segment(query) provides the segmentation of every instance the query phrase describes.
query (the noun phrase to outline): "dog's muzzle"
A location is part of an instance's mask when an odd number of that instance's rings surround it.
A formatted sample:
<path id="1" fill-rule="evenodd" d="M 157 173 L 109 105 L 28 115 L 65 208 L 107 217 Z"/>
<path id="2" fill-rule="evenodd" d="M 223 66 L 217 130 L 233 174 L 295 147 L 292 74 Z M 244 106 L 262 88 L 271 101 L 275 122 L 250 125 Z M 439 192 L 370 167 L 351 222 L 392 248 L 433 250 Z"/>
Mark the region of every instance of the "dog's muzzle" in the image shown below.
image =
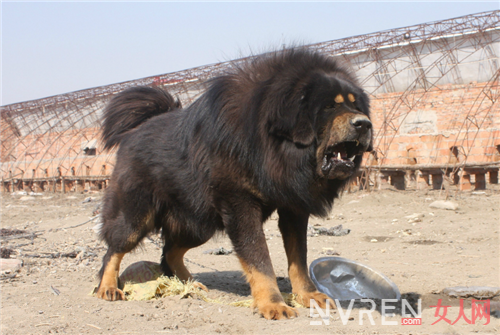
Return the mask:
<path id="1" fill-rule="evenodd" d="M 320 171 L 323 176 L 329 179 L 346 179 L 352 175 L 361 162 L 362 154 L 371 149 L 372 129 L 372 124 L 368 117 L 362 114 L 356 113 L 346 113 L 334 120 L 329 134 L 328 143 L 322 155 Z"/>

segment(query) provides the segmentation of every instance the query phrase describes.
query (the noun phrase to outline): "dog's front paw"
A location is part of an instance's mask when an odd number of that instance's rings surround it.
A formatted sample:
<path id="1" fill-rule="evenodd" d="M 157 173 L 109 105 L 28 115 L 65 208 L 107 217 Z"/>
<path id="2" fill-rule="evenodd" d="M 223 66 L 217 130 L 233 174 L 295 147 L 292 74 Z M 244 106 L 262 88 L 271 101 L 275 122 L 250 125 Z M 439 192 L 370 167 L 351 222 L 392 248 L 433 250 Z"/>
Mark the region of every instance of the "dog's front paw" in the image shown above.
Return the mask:
<path id="1" fill-rule="evenodd" d="M 280 320 L 294 318 L 298 316 L 297 311 L 293 308 L 287 305 L 283 302 L 269 302 L 265 303 L 259 304 L 256 307 L 261 316 L 269 320 Z"/>
<path id="2" fill-rule="evenodd" d="M 298 294 L 297 297 L 297 302 L 306 307 L 310 307 L 311 305 L 311 300 L 315 300 L 320 308 L 325 309 L 328 301 L 332 309 L 336 309 L 336 305 L 334 301 L 330 297 L 325 294 L 321 293 L 317 291 L 312 291 L 314 292 L 303 292 Z"/>

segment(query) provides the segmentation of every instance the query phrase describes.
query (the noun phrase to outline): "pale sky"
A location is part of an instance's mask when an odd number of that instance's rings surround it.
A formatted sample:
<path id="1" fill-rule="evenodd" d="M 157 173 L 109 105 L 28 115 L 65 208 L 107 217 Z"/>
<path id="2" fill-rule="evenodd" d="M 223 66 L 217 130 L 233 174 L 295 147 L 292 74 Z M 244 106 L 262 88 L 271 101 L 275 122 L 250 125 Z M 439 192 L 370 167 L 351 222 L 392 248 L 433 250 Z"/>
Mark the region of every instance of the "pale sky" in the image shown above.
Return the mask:
<path id="1" fill-rule="evenodd" d="M 1 90 L 0 105 L 41 98 L 73 91 L 171 72 L 232 59 L 277 48 L 283 44 L 316 43 L 487 11 L 500 9 L 498 1 L 483 2 L 475 1 L 414 2 L 394 1 L 337 2 L 169 2 L 165 1 L 147 2 L 72 2 L 68 1 L 50 2 L 29 2 L 1 1 Z"/>

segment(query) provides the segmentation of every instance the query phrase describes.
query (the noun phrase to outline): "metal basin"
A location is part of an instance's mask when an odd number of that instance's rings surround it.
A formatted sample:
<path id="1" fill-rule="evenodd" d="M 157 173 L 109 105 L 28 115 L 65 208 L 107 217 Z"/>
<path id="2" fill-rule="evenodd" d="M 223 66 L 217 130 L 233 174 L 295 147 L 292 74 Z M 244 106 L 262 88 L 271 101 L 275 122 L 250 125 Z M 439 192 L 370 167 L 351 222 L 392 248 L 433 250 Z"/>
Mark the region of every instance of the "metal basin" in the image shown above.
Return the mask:
<path id="1" fill-rule="evenodd" d="M 326 294 L 334 299 L 345 300 L 368 298 L 379 299 L 400 299 L 401 295 L 396 285 L 389 279 L 381 273 L 367 266 L 354 261 L 339 257 L 323 257 L 312 262 L 310 266 L 310 276 L 319 291 Z"/>

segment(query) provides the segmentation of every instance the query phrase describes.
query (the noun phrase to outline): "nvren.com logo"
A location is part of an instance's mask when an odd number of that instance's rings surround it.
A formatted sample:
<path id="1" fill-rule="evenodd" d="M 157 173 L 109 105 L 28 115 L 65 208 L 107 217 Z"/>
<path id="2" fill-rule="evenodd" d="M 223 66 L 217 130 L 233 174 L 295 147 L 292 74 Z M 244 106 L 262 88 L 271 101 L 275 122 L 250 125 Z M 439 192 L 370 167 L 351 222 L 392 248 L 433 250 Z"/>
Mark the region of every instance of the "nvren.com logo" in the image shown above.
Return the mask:
<path id="1" fill-rule="evenodd" d="M 448 322 L 446 323 L 453 325 L 462 319 L 469 324 L 474 324 L 478 320 L 486 319 L 484 325 L 490 324 L 490 300 L 472 300 L 471 309 L 471 316 L 469 319 L 465 312 L 463 299 L 460 299 L 460 310 L 457 318 L 453 321 L 447 317 L 449 306 L 442 305 L 442 299 L 439 299 L 437 305 L 429 307 L 436 309 L 434 316 L 438 319 L 431 324 L 433 325 L 441 321 Z M 396 309 L 396 304 L 401 302 L 401 325 L 422 325 L 421 312 L 421 299 L 418 300 L 416 311 L 406 299 L 396 300 L 398 299 L 381 299 L 381 325 L 398 325 L 398 320 L 387 320 L 387 317 L 393 317 L 396 315 L 390 311 Z M 318 318 L 322 319 L 310 321 L 310 325 L 330 325 L 330 304 L 328 300 L 325 309 L 320 308 L 316 301 L 311 298 L 310 305 L 310 318 Z M 372 326 L 376 324 L 372 315 L 376 308 L 376 303 L 371 299 L 360 299 L 360 303 L 370 303 L 371 307 L 369 310 L 359 309 L 359 325 L 363 325 L 365 315 Z M 337 310 L 343 325 L 347 325 L 351 315 L 355 300 L 351 300 L 346 310 L 343 309 L 338 299 L 335 299 Z"/>

